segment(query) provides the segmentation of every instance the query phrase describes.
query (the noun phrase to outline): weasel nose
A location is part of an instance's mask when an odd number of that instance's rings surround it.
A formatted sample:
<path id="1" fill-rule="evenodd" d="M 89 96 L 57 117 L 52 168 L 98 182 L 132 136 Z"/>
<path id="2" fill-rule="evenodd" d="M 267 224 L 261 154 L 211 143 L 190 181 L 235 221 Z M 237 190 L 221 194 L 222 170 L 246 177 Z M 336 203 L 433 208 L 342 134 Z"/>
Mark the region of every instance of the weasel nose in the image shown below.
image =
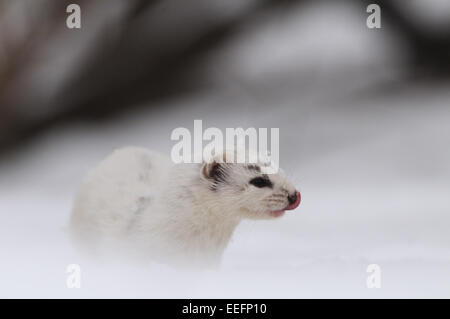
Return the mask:
<path id="1" fill-rule="evenodd" d="M 301 199 L 301 196 L 299 192 L 298 191 L 294 191 L 296 192 L 288 196 L 288 200 L 289 204 L 286 208 L 286 210 L 292 210 L 298 207 L 300 203 Z"/>
<path id="2" fill-rule="evenodd" d="M 290 205 L 294 204 L 297 200 L 297 192 L 294 193 L 288 196 L 288 201 Z"/>
<path id="3" fill-rule="evenodd" d="M 284 209 L 289 210 L 293 210 L 299 206 L 301 200 L 301 196 L 299 192 L 297 191 L 295 191 L 295 193 L 288 196 L 289 205 Z"/>

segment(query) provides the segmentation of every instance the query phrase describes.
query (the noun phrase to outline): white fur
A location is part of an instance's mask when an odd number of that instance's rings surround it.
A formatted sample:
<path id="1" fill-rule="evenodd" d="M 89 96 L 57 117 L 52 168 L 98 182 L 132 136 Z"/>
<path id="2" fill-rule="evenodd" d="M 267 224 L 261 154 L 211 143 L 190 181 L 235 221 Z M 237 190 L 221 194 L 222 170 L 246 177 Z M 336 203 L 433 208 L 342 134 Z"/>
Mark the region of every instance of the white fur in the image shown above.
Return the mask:
<path id="1" fill-rule="evenodd" d="M 114 152 L 89 173 L 82 183 L 74 203 L 71 222 L 71 232 L 80 244 L 94 254 L 101 254 L 106 251 L 121 251 L 138 254 L 157 261 L 172 263 L 188 262 L 192 264 L 218 264 L 235 228 L 243 218 L 273 218 L 269 212 L 288 206 L 283 194 L 295 192 L 295 188 L 285 178 L 281 172 L 269 176 L 274 188 L 259 188 L 249 185 L 248 181 L 259 173 L 245 168 L 245 164 L 222 164 L 227 174 L 227 182 L 219 185 L 214 190 L 214 182 L 206 175 L 212 163 L 196 164 L 172 164 L 169 158 L 143 148 L 128 147 Z"/>

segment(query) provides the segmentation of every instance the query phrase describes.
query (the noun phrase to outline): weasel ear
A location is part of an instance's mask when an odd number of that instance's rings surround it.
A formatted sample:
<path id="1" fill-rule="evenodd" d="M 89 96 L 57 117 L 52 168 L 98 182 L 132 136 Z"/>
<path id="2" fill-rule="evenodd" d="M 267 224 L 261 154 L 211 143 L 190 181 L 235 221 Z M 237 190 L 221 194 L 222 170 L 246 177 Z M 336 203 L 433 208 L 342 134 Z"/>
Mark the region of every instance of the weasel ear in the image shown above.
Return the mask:
<path id="1" fill-rule="evenodd" d="M 214 161 L 208 163 L 204 163 L 201 170 L 201 175 L 202 173 L 203 178 L 216 184 L 225 181 L 227 173 L 226 172 L 226 164 L 222 163 L 219 162 L 214 160 Z"/>

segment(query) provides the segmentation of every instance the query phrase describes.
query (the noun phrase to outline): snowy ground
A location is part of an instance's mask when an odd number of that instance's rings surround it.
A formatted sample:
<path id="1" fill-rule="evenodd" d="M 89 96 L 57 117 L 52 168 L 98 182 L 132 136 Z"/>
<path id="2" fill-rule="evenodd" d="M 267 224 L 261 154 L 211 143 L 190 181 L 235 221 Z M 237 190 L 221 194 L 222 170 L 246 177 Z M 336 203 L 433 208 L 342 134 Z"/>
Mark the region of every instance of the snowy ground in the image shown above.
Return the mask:
<path id="1" fill-rule="evenodd" d="M 426 94 L 397 96 L 365 103 L 351 113 L 346 112 L 345 102 L 333 102 L 332 106 L 301 108 L 294 113 L 280 112 L 278 121 L 295 118 L 281 126 L 281 156 L 282 166 L 302 191 L 303 201 L 299 209 L 276 221 L 250 222 L 240 225 L 225 255 L 222 269 L 217 272 L 181 274 L 162 266 L 148 267 L 94 265 L 76 255 L 65 233 L 73 194 L 83 173 L 117 145 L 140 144 L 168 152 L 170 146 L 169 133 L 177 122 L 191 128 L 196 110 L 189 111 L 191 119 L 184 118 L 175 112 L 169 117 L 159 115 L 122 119 L 122 123 L 100 127 L 75 127 L 52 132 L 2 166 L 0 186 L 1 270 L 1 297 L 295 297 L 450 297 L 450 152 L 448 148 L 450 140 L 450 109 L 441 102 L 450 99 L 448 91 L 438 90 Z M 65 269 L 71 262 L 82 266 L 82 290 L 67 289 Z M 382 289 L 366 289 L 366 267 L 374 262 L 382 268 Z M 262 113 L 247 124 L 263 127 L 267 124 L 266 114 Z M 227 123 L 230 109 L 216 117 Z M 208 125 L 221 127 L 219 121 L 209 120 Z M 228 99 L 217 94 L 213 97 L 223 102 Z M 410 100 L 423 107 L 408 107 Z M 192 103 L 207 104 L 193 97 Z M 389 107 L 394 102 L 396 109 Z"/>
<path id="2" fill-rule="evenodd" d="M 298 55 L 294 52 L 278 55 L 258 65 L 252 65 L 245 55 L 236 57 L 242 43 L 236 43 L 229 52 L 220 53 L 223 66 L 232 61 L 236 69 L 224 73 L 211 69 L 213 83 L 202 93 L 160 104 L 156 108 L 101 124 L 75 124 L 70 127 L 55 128 L 28 146 L 0 162 L 0 297 L 183 297 L 286 298 L 309 297 L 450 297 L 450 92 L 448 84 L 403 88 L 379 95 L 372 90 L 392 75 L 370 65 L 361 73 L 346 72 L 347 66 L 368 63 L 353 58 L 373 51 L 360 36 L 357 40 L 353 37 L 340 39 L 347 51 L 318 55 L 312 42 L 307 52 L 298 52 L 302 60 L 323 63 L 327 75 L 314 73 L 307 77 L 308 68 L 290 69 L 280 63 Z M 302 192 L 302 203 L 298 209 L 275 221 L 247 222 L 240 225 L 226 252 L 221 270 L 195 273 L 179 273 L 163 265 L 135 266 L 123 262 L 112 265 L 97 264 L 81 259 L 75 252 L 65 232 L 70 213 L 72 197 L 84 173 L 115 148 L 126 145 L 142 145 L 168 154 L 171 148 L 170 133 L 176 127 L 192 128 L 194 119 L 203 119 L 204 127 L 279 127 L 281 138 L 281 165 Z M 82 271 L 81 289 L 67 289 L 66 284 L 66 267 L 70 264 L 80 264 Z M 367 289 L 368 264 L 378 264 L 381 268 L 381 289 Z M 340 53 L 343 57 L 331 73 L 328 63 Z M 358 46 L 345 46 L 346 39 L 348 44 L 357 41 Z M 254 49 L 259 43 L 247 43 Z"/>

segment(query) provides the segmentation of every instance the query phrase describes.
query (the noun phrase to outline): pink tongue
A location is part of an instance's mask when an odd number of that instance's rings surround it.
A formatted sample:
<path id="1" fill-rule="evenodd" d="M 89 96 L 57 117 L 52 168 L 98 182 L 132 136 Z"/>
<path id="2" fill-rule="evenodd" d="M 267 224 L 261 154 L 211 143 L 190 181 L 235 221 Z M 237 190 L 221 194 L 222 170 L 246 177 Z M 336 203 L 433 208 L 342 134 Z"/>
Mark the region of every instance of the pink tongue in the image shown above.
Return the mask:
<path id="1" fill-rule="evenodd" d="M 296 193 L 297 197 L 296 201 L 292 204 L 286 207 L 285 209 L 288 210 L 292 210 L 298 207 L 300 203 L 301 199 L 301 194 L 298 192 Z"/>
<path id="2" fill-rule="evenodd" d="M 285 211 L 284 210 L 280 210 L 278 211 L 274 211 L 270 212 L 271 215 L 275 217 L 278 217 L 283 215 Z"/>

